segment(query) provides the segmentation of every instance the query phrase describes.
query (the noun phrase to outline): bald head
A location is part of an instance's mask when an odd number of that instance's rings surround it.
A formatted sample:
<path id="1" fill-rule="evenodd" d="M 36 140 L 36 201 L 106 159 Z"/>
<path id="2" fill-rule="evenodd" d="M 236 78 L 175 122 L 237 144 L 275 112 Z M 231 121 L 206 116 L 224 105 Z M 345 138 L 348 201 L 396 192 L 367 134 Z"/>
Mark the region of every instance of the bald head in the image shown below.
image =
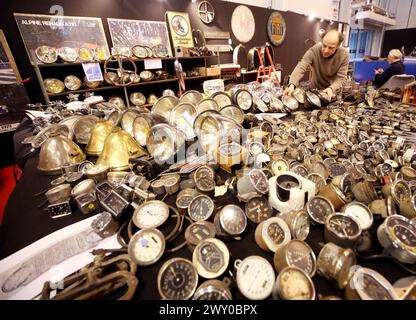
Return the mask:
<path id="1" fill-rule="evenodd" d="M 342 34 L 336 30 L 329 30 L 323 35 L 322 42 L 321 52 L 324 57 L 327 58 L 333 55 L 341 44 L 343 40 Z"/>

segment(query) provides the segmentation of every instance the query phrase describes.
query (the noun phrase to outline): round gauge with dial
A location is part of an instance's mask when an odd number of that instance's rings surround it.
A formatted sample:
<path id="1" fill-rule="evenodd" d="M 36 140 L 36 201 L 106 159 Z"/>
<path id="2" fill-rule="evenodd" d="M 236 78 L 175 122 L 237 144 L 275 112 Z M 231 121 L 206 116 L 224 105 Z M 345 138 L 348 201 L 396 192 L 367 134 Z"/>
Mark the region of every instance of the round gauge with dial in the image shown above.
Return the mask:
<path id="1" fill-rule="evenodd" d="M 176 201 L 176 206 L 181 213 L 185 213 L 188 211 L 188 207 L 193 198 L 194 198 L 200 193 L 194 189 L 188 188 L 186 188 L 179 192 L 177 196 Z"/>
<path id="2" fill-rule="evenodd" d="M 280 213 L 279 215 L 288 225 L 291 232 L 292 238 L 300 240 L 304 240 L 308 237 L 310 229 L 310 221 L 308 213 L 304 210 L 294 210 L 288 212 Z"/>
<path id="3" fill-rule="evenodd" d="M 289 165 L 287 161 L 282 158 L 277 158 L 272 161 L 270 165 L 272 170 L 275 175 L 278 175 L 285 172 L 289 170 Z"/>
<path id="4" fill-rule="evenodd" d="M 218 235 L 227 236 L 231 236 L 231 237 L 239 235 L 245 231 L 247 224 L 247 220 L 246 216 L 241 208 L 235 205 L 226 205 L 215 215 L 214 222 L 216 226 Z"/>
<path id="5" fill-rule="evenodd" d="M 164 263 L 158 273 L 157 279 L 159 295 L 164 299 L 171 300 L 186 300 L 192 297 L 197 287 L 198 281 L 198 274 L 196 269 L 192 262 L 183 258 L 173 258 Z"/>
<path id="6" fill-rule="evenodd" d="M 282 102 L 285 108 L 288 112 L 292 112 L 298 110 L 299 106 L 299 104 L 297 100 L 294 97 L 285 95 L 285 96 L 282 97 Z"/>
<path id="7" fill-rule="evenodd" d="M 215 178 L 215 172 L 212 167 L 211 167 L 207 165 L 203 165 L 201 166 L 195 170 L 194 175 L 194 179 L 195 181 L 203 178 L 208 178 L 214 180 Z"/>
<path id="8" fill-rule="evenodd" d="M 214 180 L 210 178 L 201 178 L 197 180 L 195 180 L 196 189 L 202 193 L 210 193 L 214 191 L 215 189 L 216 184 L 215 180 Z"/>
<path id="9" fill-rule="evenodd" d="M 237 269 L 236 280 L 239 291 L 247 298 L 251 300 L 265 300 L 272 292 L 275 279 L 275 274 L 272 266 L 265 258 L 258 256 L 249 256 L 242 261 L 237 259 L 235 262 L 235 268 Z"/>
<path id="10" fill-rule="evenodd" d="M 252 107 L 253 103 L 253 97 L 250 92 L 244 89 L 240 89 L 236 91 L 234 95 L 234 103 L 238 106 L 244 111 L 246 111 L 250 109 Z"/>
<path id="11" fill-rule="evenodd" d="M 130 258 L 138 265 L 145 266 L 150 265 L 154 263 L 160 259 L 164 252 L 166 244 L 164 235 L 160 231 L 156 229 L 151 228 L 149 229 L 143 229 L 138 231 L 130 240 L 128 247 L 128 253 Z"/>
<path id="12" fill-rule="evenodd" d="M 209 238 L 214 238 L 216 234 L 216 231 L 215 226 L 213 223 L 206 221 L 199 221 L 193 223 L 186 228 L 185 233 L 185 238 L 188 244 L 192 246 L 195 246 L 202 241 Z"/>
<path id="13" fill-rule="evenodd" d="M 393 215 L 388 217 L 387 217 L 377 230 L 377 236 L 380 243 L 385 249 L 390 254 L 399 261 L 411 264 L 416 262 L 416 224 L 406 217 L 398 215 Z"/>
<path id="14" fill-rule="evenodd" d="M 273 209 L 270 204 L 268 200 L 268 199 L 265 198 L 260 196 L 254 196 L 249 199 L 246 204 L 245 209 L 245 213 L 248 219 L 252 222 L 256 224 L 266 220 L 274 215 Z"/>
<path id="15" fill-rule="evenodd" d="M 306 178 L 308 176 L 308 172 L 307 168 L 303 165 L 295 162 L 295 164 L 291 164 L 289 168 L 290 168 L 289 170 L 294 173 Z"/>
<path id="16" fill-rule="evenodd" d="M 154 193 L 157 195 L 162 195 L 166 192 L 165 187 L 165 182 L 163 179 L 159 179 L 152 182 L 150 186 L 152 189 L 153 193 Z"/>
<path id="17" fill-rule="evenodd" d="M 266 120 L 264 120 L 260 125 L 260 129 L 263 131 L 268 133 L 271 138 L 273 138 L 274 134 L 274 129 L 272 123 Z"/>
<path id="18" fill-rule="evenodd" d="M 328 168 L 329 174 L 332 177 L 343 175 L 347 170 L 345 166 L 342 164 L 337 162 L 335 163 L 330 164 Z"/>
<path id="19" fill-rule="evenodd" d="M 196 268 L 199 275 L 207 279 L 217 278 L 224 273 L 228 266 L 229 262 L 230 255 L 227 247 L 221 240 L 213 238 L 202 240 L 199 244 L 198 244 L 193 252 L 193 256 L 192 260 Z"/>
<path id="20" fill-rule="evenodd" d="M 247 148 L 249 152 L 252 156 L 255 156 L 265 152 L 265 147 L 261 142 L 257 141 L 250 141 L 247 146 Z"/>
<path id="21" fill-rule="evenodd" d="M 323 161 L 324 163 L 327 167 L 328 169 L 332 164 L 336 163 L 336 159 L 331 157 L 327 157 L 329 158 L 325 158 Z"/>
<path id="22" fill-rule="evenodd" d="M 397 180 L 392 183 L 391 190 L 391 194 L 394 200 L 397 204 L 399 204 L 404 201 L 411 198 L 412 194 L 411 190 L 408 184 L 408 183 L 403 180 Z"/>
<path id="23" fill-rule="evenodd" d="M 283 269 L 279 274 L 276 280 L 275 284 L 273 288 L 273 299 L 292 300 L 315 300 L 315 288 L 313 283 L 311 279 L 304 271 L 299 268 L 292 266 L 290 266 Z"/>
<path id="24" fill-rule="evenodd" d="M 289 228 L 284 220 L 278 217 L 272 217 L 260 223 L 257 227 L 255 231 L 255 240 L 261 249 L 268 251 L 275 252 L 280 246 L 284 245 L 289 242 L 291 238 L 291 234 Z"/>
<path id="25" fill-rule="evenodd" d="M 211 97 L 212 99 L 216 101 L 216 102 L 220 108 L 220 109 L 226 106 L 228 106 L 232 104 L 232 100 L 230 96 L 227 93 L 223 92 L 216 92 L 211 95 Z"/>
<path id="26" fill-rule="evenodd" d="M 214 279 L 208 280 L 201 284 L 197 289 L 194 295 L 193 300 L 232 300 L 232 296 L 231 292 L 228 287 L 224 282 Z"/>
<path id="27" fill-rule="evenodd" d="M 164 223 L 169 217 L 169 208 L 164 202 L 157 200 L 152 200 L 144 203 L 135 209 L 133 216 L 133 221 L 136 226 L 141 229 L 148 228 L 156 228 Z"/>
<path id="28" fill-rule="evenodd" d="M 332 204 L 327 198 L 320 196 L 316 196 L 312 198 L 311 198 L 306 205 L 306 208 L 310 218 L 316 223 L 319 224 L 325 224 L 326 220 L 326 218 L 335 212 L 334 206 Z"/>
<path id="29" fill-rule="evenodd" d="M 349 203 L 342 208 L 341 211 L 343 213 L 354 218 L 358 223 L 360 226 L 361 230 L 366 230 L 370 228 L 373 223 L 373 215 L 369 208 L 364 204 L 360 202 L 354 202 L 356 201 Z"/>
<path id="30" fill-rule="evenodd" d="M 347 300 L 398 300 L 398 298 L 394 288 L 389 281 L 380 274 L 372 269 L 360 267 L 353 273 L 347 286 L 345 290 Z"/>
<path id="31" fill-rule="evenodd" d="M 327 242 L 331 242 L 336 244 L 342 247 L 352 247 L 357 241 L 362 231 L 360 226 L 356 220 L 350 216 L 338 213 L 335 213 L 327 217 L 325 225 L 324 237 Z"/>
<path id="32" fill-rule="evenodd" d="M 262 170 L 258 169 L 253 169 L 249 172 L 249 176 L 250 180 L 256 191 L 262 194 L 266 194 L 269 190 L 269 184 L 267 178 L 265 174 Z"/>
<path id="33" fill-rule="evenodd" d="M 324 162 L 322 161 L 317 161 L 313 163 L 312 162 L 311 171 L 312 172 L 317 173 L 321 175 L 325 180 L 328 179 L 329 175 L 329 172 Z"/>
<path id="34" fill-rule="evenodd" d="M 195 197 L 194 197 L 189 204 L 188 209 L 188 213 L 192 220 L 197 221 L 201 221 L 208 220 L 213 214 L 215 210 L 215 205 L 213 201 L 209 196 L 205 195 L 199 195 Z"/>
<path id="35" fill-rule="evenodd" d="M 290 266 L 294 266 L 299 268 L 306 273 L 311 277 L 313 277 L 316 271 L 316 257 L 313 251 L 307 243 L 303 241 L 299 240 L 290 240 L 286 245 L 279 247 L 275 253 L 274 258 L 274 266 L 279 274 L 285 267 Z"/>
<path id="36" fill-rule="evenodd" d="M 321 175 L 317 173 L 313 172 L 307 175 L 307 179 L 315 183 L 316 191 L 319 192 L 326 184 L 326 179 Z"/>

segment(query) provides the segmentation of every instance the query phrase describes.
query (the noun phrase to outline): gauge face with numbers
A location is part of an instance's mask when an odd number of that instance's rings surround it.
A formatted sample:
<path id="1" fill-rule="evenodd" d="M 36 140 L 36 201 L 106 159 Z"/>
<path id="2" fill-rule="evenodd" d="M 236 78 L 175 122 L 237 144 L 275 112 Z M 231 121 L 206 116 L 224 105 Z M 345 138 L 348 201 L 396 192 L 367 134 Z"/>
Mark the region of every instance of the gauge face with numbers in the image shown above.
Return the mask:
<path id="1" fill-rule="evenodd" d="M 266 198 L 258 196 L 257 196 L 250 198 L 247 202 L 245 208 L 245 213 L 250 221 L 257 224 L 268 219 L 269 218 L 273 216 L 273 209 Z"/>
<path id="2" fill-rule="evenodd" d="M 137 265 L 141 265 L 143 266 L 152 264 L 159 260 L 163 253 L 165 249 L 165 237 L 159 230 L 155 229 L 142 229 L 135 234 L 131 239 L 129 243 L 128 249 L 128 253 L 130 257 Z"/>
<path id="3" fill-rule="evenodd" d="M 401 180 L 396 180 L 392 185 L 391 189 L 392 189 L 391 195 L 396 203 L 399 204 L 404 201 L 411 198 L 412 192 L 411 194 L 411 190 L 409 186 L 405 181 Z"/>
<path id="4" fill-rule="evenodd" d="M 215 209 L 215 207 L 214 203 L 211 198 L 205 195 L 199 195 L 194 198 L 193 198 L 188 207 L 188 213 L 192 220 L 197 221 L 201 221 L 208 220 L 212 215 Z"/>
<path id="5" fill-rule="evenodd" d="M 300 269 L 296 267 L 285 267 L 279 274 L 276 280 L 276 284 L 273 292 L 273 296 L 285 300 L 315 300 L 315 289 L 313 284 L 309 276 Z"/>
<path id="6" fill-rule="evenodd" d="M 237 284 L 240 291 L 246 298 L 253 300 L 262 300 L 267 298 L 272 292 L 275 279 L 275 274 L 272 266 L 265 258 L 258 256 L 249 256 L 242 261 L 238 260 L 236 261 L 235 265 L 237 269 Z"/>
<path id="7" fill-rule="evenodd" d="M 336 213 L 328 217 L 326 223 L 326 227 L 333 232 L 340 238 L 346 238 L 355 237 L 361 233 L 361 229 L 358 223 L 354 219 L 349 216 Z"/>
<path id="8" fill-rule="evenodd" d="M 188 243 L 192 245 L 196 245 L 202 241 L 209 238 L 214 238 L 216 235 L 216 231 L 215 226 L 213 223 L 205 221 L 199 221 L 193 223 L 189 225 L 185 232 L 185 238 Z"/>
<path id="9" fill-rule="evenodd" d="M 316 268 L 316 258 L 314 253 L 307 243 L 303 241 L 297 240 L 293 240 L 288 243 L 286 250 L 286 259 L 289 266 L 293 266 L 297 267 L 302 270 L 306 273 L 311 277 L 315 274 Z"/>
<path id="10" fill-rule="evenodd" d="M 192 262 L 183 258 L 174 258 L 165 262 L 159 271 L 157 280 L 159 293 L 163 299 L 176 300 L 185 300 L 191 298 L 197 288 L 198 280 L 198 274 L 196 269 Z"/>
<path id="11" fill-rule="evenodd" d="M 397 300 L 397 295 L 393 287 L 388 280 L 384 278 L 381 274 L 371 269 L 367 268 L 359 268 L 351 277 L 349 284 L 349 287 L 355 290 L 359 297 L 363 300 Z"/>
<path id="12" fill-rule="evenodd" d="M 348 204 L 342 209 L 343 213 L 352 217 L 358 222 L 362 230 L 366 230 L 370 228 L 373 223 L 373 217 L 372 213 L 368 207 L 362 203 L 358 202 L 352 202 Z"/>
<path id="13" fill-rule="evenodd" d="M 278 175 L 285 172 L 289 170 L 289 165 L 285 159 L 280 158 L 272 161 L 271 166 L 271 168 L 275 175 Z"/>
<path id="14" fill-rule="evenodd" d="M 386 221 L 387 228 L 392 238 L 397 241 L 402 247 L 416 254 L 416 226 L 407 219 L 397 218 L 393 216 Z"/>
<path id="15" fill-rule="evenodd" d="M 312 198 L 311 198 L 306 205 L 308 214 L 313 221 L 319 224 L 325 224 L 325 223 L 327 217 L 335 212 L 335 210 L 332 204 L 327 198 L 320 196 L 316 196 Z"/>
<path id="16" fill-rule="evenodd" d="M 252 169 L 249 173 L 250 180 L 256 190 L 257 191 L 263 194 L 267 193 L 269 190 L 269 186 L 267 178 L 265 174 L 262 170 L 258 169 Z"/>
<path id="17" fill-rule="evenodd" d="M 230 235 L 234 236 L 243 233 L 247 225 L 247 219 L 244 213 L 241 208 L 235 205 L 226 205 L 219 213 L 220 215 L 219 219 L 222 229 Z"/>
<path id="18" fill-rule="evenodd" d="M 144 203 L 135 210 L 133 216 L 133 221 L 136 226 L 141 229 L 146 228 L 155 228 L 161 225 L 168 219 L 169 215 L 169 209 L 167 205 L 163 202 L 158 200 L 152 200 Z"/>
<path id="19" fill-rule="evenodd" d="M 304 210 L 299 210 L 295 217 L 295 220 L 293 226 L 293 237 L 296 239 L 301 240 L 305 240 L 307 237 L 310 231 L 310 221 L 308 213 Z"/>

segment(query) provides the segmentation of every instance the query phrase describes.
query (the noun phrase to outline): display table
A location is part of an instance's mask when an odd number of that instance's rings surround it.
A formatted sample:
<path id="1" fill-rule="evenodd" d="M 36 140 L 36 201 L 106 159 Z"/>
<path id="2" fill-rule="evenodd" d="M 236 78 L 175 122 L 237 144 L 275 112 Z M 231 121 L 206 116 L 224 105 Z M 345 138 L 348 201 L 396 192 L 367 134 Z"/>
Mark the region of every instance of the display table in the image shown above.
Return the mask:
<path id="1" fill-rule="evenodd" d="M 45 176 L 37 170 L 38 158 L 37 153 L 32 154 L 22 161 L 22 156 L 29 150 L 28 146 L 20 143 L 26 136 L 31 135 L 30 121 L 25 119 L 18 129 L 15 135 L 15 143 L 16 157 L 23 168 L 23 177 L 18 183 L 8 202 L 0 232 L 0 258 L 2 259 L 41 238 L 68 225 L 75 223 L 91 215 L 84 215 L 78 210 L 67 216 L 55 219 L 51 219 L 48 212 L 37 207 L 45 198 L 42 196 L 36 197 L 32 195 L 50 187 L 50 181 L 58 176 Z M 141 299 L 160 299 L 157 287 L 157 273 L 164 262 L 173 257 L 182 257 L 192 260 L 192 253 L 186 246 L 173 254 L 165 254 L 156 264 L 146 267 L 138 267 L 139 285 L 134 298 Z M 266 258 L 273 266 L 273 254 L 262 251 L 255 242 L 254 237 L 255 226 L 249 224 L 240 241 L 235 240 L 225 241 L 229 249 L 231 257 L 228 269 L 223 276 L 229 276 L 228 270 L 232 269 L 235 259 L 242 259 L 251 255 L 259 255 Z M 392 284 L 398 279 L 411 276 L 392 261 L 387 259 L 374 262 L 366 262 L 358 259 L 358 264 L 376 270 L 388 279 Z M 316 295 L 335 295 L 341 298 L 345 297 L 343 291 L 338 290 L 327 280 L 316 274 L 312 279 L 316 288 Z M 323 235 L 324 231 L 323 226 L 311 226 L 311 231 L 306 241 L 318 256 L 321 246 L 324 242 Z M 244 209 L 244 203 L 239 203 L 236 197 L 228 193 L 224 196 L 215 199 L 217 207 L 233 203 L 239 205 Z M 381 254 L 381 250 L 375 236 L 375 232 L 380 221 L 376 221 L 370 230 L 374 247 Z M 235 282 L 232 282 L 231 289 L 234 299 L 245 299 L 237 288 Z M 176 198 L 176 194 L 165 199 L 168 204 L 173 204 Z M 183 234 L 177 238 L 178 243 L 183 240 Z M 199 278 L 199 285 L 203 279 Z"/>

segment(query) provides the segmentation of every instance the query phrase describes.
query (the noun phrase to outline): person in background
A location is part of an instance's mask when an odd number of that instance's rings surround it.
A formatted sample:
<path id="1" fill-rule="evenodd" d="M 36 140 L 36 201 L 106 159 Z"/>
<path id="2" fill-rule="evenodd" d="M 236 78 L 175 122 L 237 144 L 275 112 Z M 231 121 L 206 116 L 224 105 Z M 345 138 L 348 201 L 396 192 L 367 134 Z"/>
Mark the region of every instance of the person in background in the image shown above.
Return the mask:
<path id="1" fill-rule="evenodd" d="M 323 34 L 321 42 L 308 49 L 301 60 L 294 69 L 290 77 L 289 85 L 284 91 L 284 95 L 291 95 L 309 67 L 310 65 L 312 69 L 312 77 L 310 83 L 310 88 L 322 90 L 328 97 L 330 101 L 336 95 L 337 91 L 341 89 L 347 78 L 348 67 L 349 63 L 349 51 L 340 47 L 343 40 L 342 34 L 336 30 L 330 30 Z"/>
<path id="2" fill-rule="evenodd" d="M 375 70 L 375 77 L 373 83 L 375 86 L 380 87 L 388 81 L 392 76 L 396 75 L 405 74 L 405 67 L 402 61 L 402 53 L 397 49 L 391 49 L 387 57 L 387 61 L 390 66 L 386 70 L 380 69 Z"/>

